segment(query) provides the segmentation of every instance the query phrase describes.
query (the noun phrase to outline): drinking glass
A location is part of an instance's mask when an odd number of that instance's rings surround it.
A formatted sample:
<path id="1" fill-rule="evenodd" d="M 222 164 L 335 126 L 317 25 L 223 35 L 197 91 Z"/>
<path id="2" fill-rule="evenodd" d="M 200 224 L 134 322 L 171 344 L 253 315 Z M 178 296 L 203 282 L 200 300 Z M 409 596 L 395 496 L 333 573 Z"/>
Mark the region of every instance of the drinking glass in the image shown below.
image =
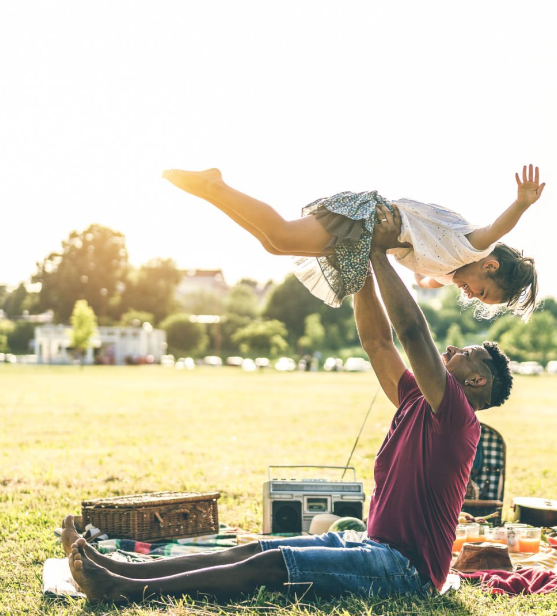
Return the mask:
<path id="1" fill-rule="evenodd" d="M 527 553 L 538 553 L 540 548 L 541 530 L 540 528 L 535 528 L 530 527 L 519 529 L 519 551 Z"/>
<path id="2" fill-rule="evenodd" d="M 483 540 L 480 537 L 480 523 L 466 523 L 467 531 L 467 537 L 466 542 L 478 542 Z"/>
<path id="3" fill-rule="evenodd" d="M 519 545 L 519 541 L 520 529 L 528 527 L 526 524 L 516 523 L 512 523 L 508 524 L 504 524 L 507 530 L 507 542 L 508 548 L 510 553 L 518 553 L 520 550 Z"/>
<path id="4" fill-rule="evenodd" d="M 507 529 L 504 527 L 496 527 L 492 529 L 491 538 L 491 542 L 496 543 L 501 543 L 507 545 Z"/>
<path id="5" fill-rule="evenodd" d="M 461 551 L 463 543 L 467 541 L 467 525 L 463 524 L 459 524 L 456 528 L 456 534 L 452 549 L 453 553 L 457 553 Z"/>

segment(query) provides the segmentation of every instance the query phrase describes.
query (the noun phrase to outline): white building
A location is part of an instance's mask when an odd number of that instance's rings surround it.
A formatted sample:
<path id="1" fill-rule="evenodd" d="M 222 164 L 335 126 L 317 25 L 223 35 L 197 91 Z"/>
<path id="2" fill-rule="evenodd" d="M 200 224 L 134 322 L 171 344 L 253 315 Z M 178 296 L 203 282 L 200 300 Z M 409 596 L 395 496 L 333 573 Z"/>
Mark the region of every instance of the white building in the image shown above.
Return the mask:
<path id="1" fill-rule="evenodd" d="M 183 300 L 189 296 L 204 293 L 213 294 L 223 299 L 228 293 L 229 289 L 224 279 L 223 273 L 220 269 L 214 270 L 190 269 L 181 272 L 182 277 L 176 288 L 176 299 Z"/>
<path id="2" fill-rule="evenodd" d="M 166 352 L 166 332 L 159 329 L 154 329 L 146 322 L 142 327 L 100 326 L 93 338 L 84 360 L 86 364 L 98 363 L 112 365 L 120 365 L 128 363 L 159 363 L 162 355 Z M 75 358 L 71 350 L 72 328 L 62 325 L 44 325 L 35 328 L 35 352 L 37 356 L 37 364 L 63 364 L 72 363 Z"/>

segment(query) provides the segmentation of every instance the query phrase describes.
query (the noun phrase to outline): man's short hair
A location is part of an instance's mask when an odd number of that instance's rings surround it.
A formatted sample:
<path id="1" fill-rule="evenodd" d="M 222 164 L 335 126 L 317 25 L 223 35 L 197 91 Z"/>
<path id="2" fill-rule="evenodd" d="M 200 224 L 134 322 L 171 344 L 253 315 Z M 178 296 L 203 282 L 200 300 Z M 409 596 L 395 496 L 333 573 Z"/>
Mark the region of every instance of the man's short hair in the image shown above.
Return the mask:
<path id="1" fill-rule="evenodd" d="M 512 389 L 513 377 L 510 368 L 509 358 L 503 353 L 496 342 L 488 341 L 484 341 L 483 346 L 488 352 L 491 358 L 483 360 L 491 372 L 493 379 L 492 385 L 491 400 L 488 406 L 490 407 L 501 406 L 508 398 Z"/>

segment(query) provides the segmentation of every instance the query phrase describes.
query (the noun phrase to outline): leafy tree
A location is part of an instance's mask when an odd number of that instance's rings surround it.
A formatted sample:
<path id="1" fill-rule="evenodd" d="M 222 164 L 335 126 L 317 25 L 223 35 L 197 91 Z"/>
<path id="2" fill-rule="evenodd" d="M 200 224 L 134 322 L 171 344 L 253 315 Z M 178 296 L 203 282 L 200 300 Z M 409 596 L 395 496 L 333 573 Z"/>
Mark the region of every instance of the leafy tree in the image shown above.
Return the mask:
<path id="1" fill-rule="evenodd" d="M 459 324 L 455 322 L 456 323 L 452 323 L 447 331 L 447 335 L 446 339 L 448 344 L 459 347 L 467 346 Z"/>
<path id="2" fill-rule="evenodd" d="M 67 240 L 63 240 L 61 250 L 48 255 L 42 263 L 37 264 L 38 270 L 32 281 L 41 283 L 40 310 L 52 309 L 58 322 L 67 322 L 78 299 L 84 299 L 101 320 L 106 320 L 110 306 L 114 304 L 114 298 L 121 293 L 125 283 L 128 267 L 128 256 L 123 234 L 94 223 L 82 232 L 72 231 Z"/>
<path id="3" fill-rule="evenodd" d="M 208 347 L 208 337 L 202 324 L 190 321 L 190 315 L 183 313 L 180 313 L 169 316 L 160 323 L 160 327 L 167 332 L 167 341 L 170 352 L 179 355 L 187 354 L 192 355 L 201 354 Z"/>
<path id="4" fill-rule="evenodd" d="M 305 322 L 305 317 L 313 313 L 319 312 L 322 302 L 311 294 L 298 280 L 294 275 L 290 273 L 281 284 L 276 286 L 271 293 L 263 315 L 266 318 L 279 321 L 286 326 L 287 336 L 293 344 L 304 334 Z"/>
<path id="5" fill-rule="evenodd" d="M 325 330 L 325 338 L 323 344 L 326 349 L 335 350 L 351 345 L 358 345 L 359 341 L 353 313 L 353 304 L 351 299 L 345 300 L 339 308 L 332 308 L 323 303 L 320 304 L 318 312 L 320 316 L 321 322 Z"/>
<path id="6" fill-rule="evenodd" d="M 8 344 L 8 339 L 7 335 L 3 334 L 0 333 L 0 353 L 6 353 L 10 352 L 10 348 Z"/>
<path id="7" fill-rule="evenodd" d="M 78 300 L 75 304 L 70 320 L 72 326 L 71 343 L 73 347 L 76 351 L 81 363 L 87 350 L 91 345 L 92 338 L 97 329 L 97 320 L 94 311 L 88 304 L 86 300 Z"/>
<path id="8" fill-rule="evenodd" d="M 487 336 L 489 340 L 500 341 L 503 335 L 508 331 L 512 329 L 517 323 L 517 318 L 509 314 L 505 314 L 492 322 L 489 328 Z"/>
<path id="9" fill-rule="evenodd" d="M 540 309 L 548 312 L 557 318 L 557 299 L 552 297 L 548 297 L 543 300 Z"/>
<path id="10" fill-rule="evenodd" d="M 184 297 L 182 304 L 182 308 L 188 313 L 196 315 L 216 315 L 223 316 L 225 309 L 225 303 L 223 298 L 215 293 L 207 291 L 201 291 L 196 293 L 192 293 Z"/>
<path id="11" fill-rule="evenodd" d="M 24 303 L 27 298 L 28 294 L 24 283 L 20 283 L 16 289 L 15 289 L 5 297 L 4 304 L 4 311 L 7 317 L 11 317 L 22 316 L 24 309 Z"/>
<path id="12" fill-rule="evenodd" d="M 242 317 L 255 318 L 259 311 L 258 299 L 252 286 L 245 283 L 239 283 L 231 289 L 226 302 L 226 312 L 229 314 L 235 314 Z"/>
<path id="13" fill-rule="evenodd" d="M 4 309 L 4 303 L 6 299 L 6 298 L 9 294 L 8 290 L 6 285 L 0 285 L 0 309 Z"/>
<path id="14" fill-rule="evenodd" d="M 486 337 L 490 322 L 475 318 L 472 308 L 464 310 L 458 305 L 457 295 L 452 287 L 446 287 L 439 298 L 434 303 L 424 303 L 420 305 L 432 333 L 439 347 L 454 343 L 449 335 L 449 329 L 456 322 L 459 326 L 463 341 L 465 345 L 477 343 Z"/>
<path id="15" fill-rule="evenodd" d="M 225 306 L 225 313 L 221 328 L 222 340 L 222 346 L 230 353 L 239 353 L 238 345 L 232 341 L 232 337 L 237 330 L 249 324 L 258 315 L 259 309 L 259 302 L 255 291 L 256 283 L 242 281 L 234 286 L 230 291 Z"/>
<path id="16" fill-rule="evenodd" d="M 158 258 L 149 261 L 134 272 L 130 272 L 126 286 L 121 299 L 121 307 L 126 310 L 132 310 L 151 313 L 152 317 L 151 323 L 157 323 L 177 310 L 177 303 L 175 298 L 176 288 L 180 280 L 181 275 L 172 259 L 162 259 Z"/>
<path id="17" fill-rule="evenodd" d="M 9 339 L 15 329 L 15 322 L 5 319 L 0 321 L 0 352 L 6 353 L 12 350 L 9 343 Z"/>
<path id="18" fill-rule="evenodd" d="M 125 326 L 139 326 L 146 322 L 152 324 L 154 323 L 154 315 L 151 313 L 142 311 L 134 310 L 129 310 L 121 316 L 120 321 L 120 325 Z"/>
<path id="19" fill-rule="evenodd" d="M 325 329 L 322 324 L 320 315 L 317 313 L 309 315 L 305 318 L 305 334 L 299 340 L 299 348 L 312 352 L 323 348 L 326 334 Z"/>
<path id="20" fill-rule="evenodd" d="M 549 361 L 557 358 L 557 319 L 549 312 L 535 312 L 527 324 L 515 318 L 511 327 L 501 336 L 500 345 L 511 358 L 520 361 L 537 361 L 545 365 Z"/>
<path id="21" fill-rule="evenodd" d="M 9 345 L 13 353 L 24 354 L 30 352 L 30 344 L 35 335 L 35 323 L 28 321 L 17 321 L 13 323 L 13 327 L 7 335 Z"/>
<path id="22" fill-rule="evenodd" d="M 286 352 L 288 348 L 288 344 L 286 340 L 287 330 L 283 323 L 276 320 L 260 320 L 252 322 L 238 330 L 232 337 L 233 342 L 239 345 L 240 351 L 246 355 L 258 355 L 275 357 Z"/>
<path id="23" fill-rule="evenodd" d="M 340 308 L 331 308 L 310 293 L 292 273 L 286 277 L 282 284 L 276 286 L 271 293 L 263 315 L 266 318 L 278 320 L 285 324 L 288 332 L 288 340 L 293 347 L 305 331 L 305 320 L 308 315 L 318 313 L 325 331 L 325 339 L 323 344 L 328 348 L 333 349 L 352 344 L 358 344 L 357 332 L 354 321 L 352 303 L 351 299 L 345 300 Z"/>

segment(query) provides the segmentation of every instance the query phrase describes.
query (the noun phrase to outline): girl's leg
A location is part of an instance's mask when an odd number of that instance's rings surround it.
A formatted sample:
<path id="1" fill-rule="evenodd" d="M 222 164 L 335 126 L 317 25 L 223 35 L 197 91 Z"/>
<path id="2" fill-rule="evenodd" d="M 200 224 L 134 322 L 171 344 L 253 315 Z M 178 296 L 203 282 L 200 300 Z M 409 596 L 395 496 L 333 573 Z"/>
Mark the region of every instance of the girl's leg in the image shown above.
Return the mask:
<path id="1" fill-rule="evenodd" d="M 267 237 L 261 231 L 250 224 L 232 210 L 221 203 L 217 203 L 213 199 L 205 198 L 205 200 L 215 205 L 230 218 L 256 238 L 260 242 L 267 252 L 275 255 L 288 256 L 320 257 L 328 254 L 332 254 L 335 251 L 331 250 L 309 253 L 310 252 L 296 251 L 295 253 L 282 251 L 273 246 Z"/>
<path id="2" fill-rule="evenodd" d="M 192 172 L 177 170 L 167 170 L 162 176 L 178 187 L 213 204 L 254 235 L 265 245 L 262 236 L 280 254 L 310 256 L 320 256 L 324 254 L 324 248 L 332 237 L 314 217 L 310 216 L 292 221 L 286 221 L 269 205 L 227 186 L 217 168 L 201 172 Z M 259 236 L 253 231 L 259 231 Z"/>

